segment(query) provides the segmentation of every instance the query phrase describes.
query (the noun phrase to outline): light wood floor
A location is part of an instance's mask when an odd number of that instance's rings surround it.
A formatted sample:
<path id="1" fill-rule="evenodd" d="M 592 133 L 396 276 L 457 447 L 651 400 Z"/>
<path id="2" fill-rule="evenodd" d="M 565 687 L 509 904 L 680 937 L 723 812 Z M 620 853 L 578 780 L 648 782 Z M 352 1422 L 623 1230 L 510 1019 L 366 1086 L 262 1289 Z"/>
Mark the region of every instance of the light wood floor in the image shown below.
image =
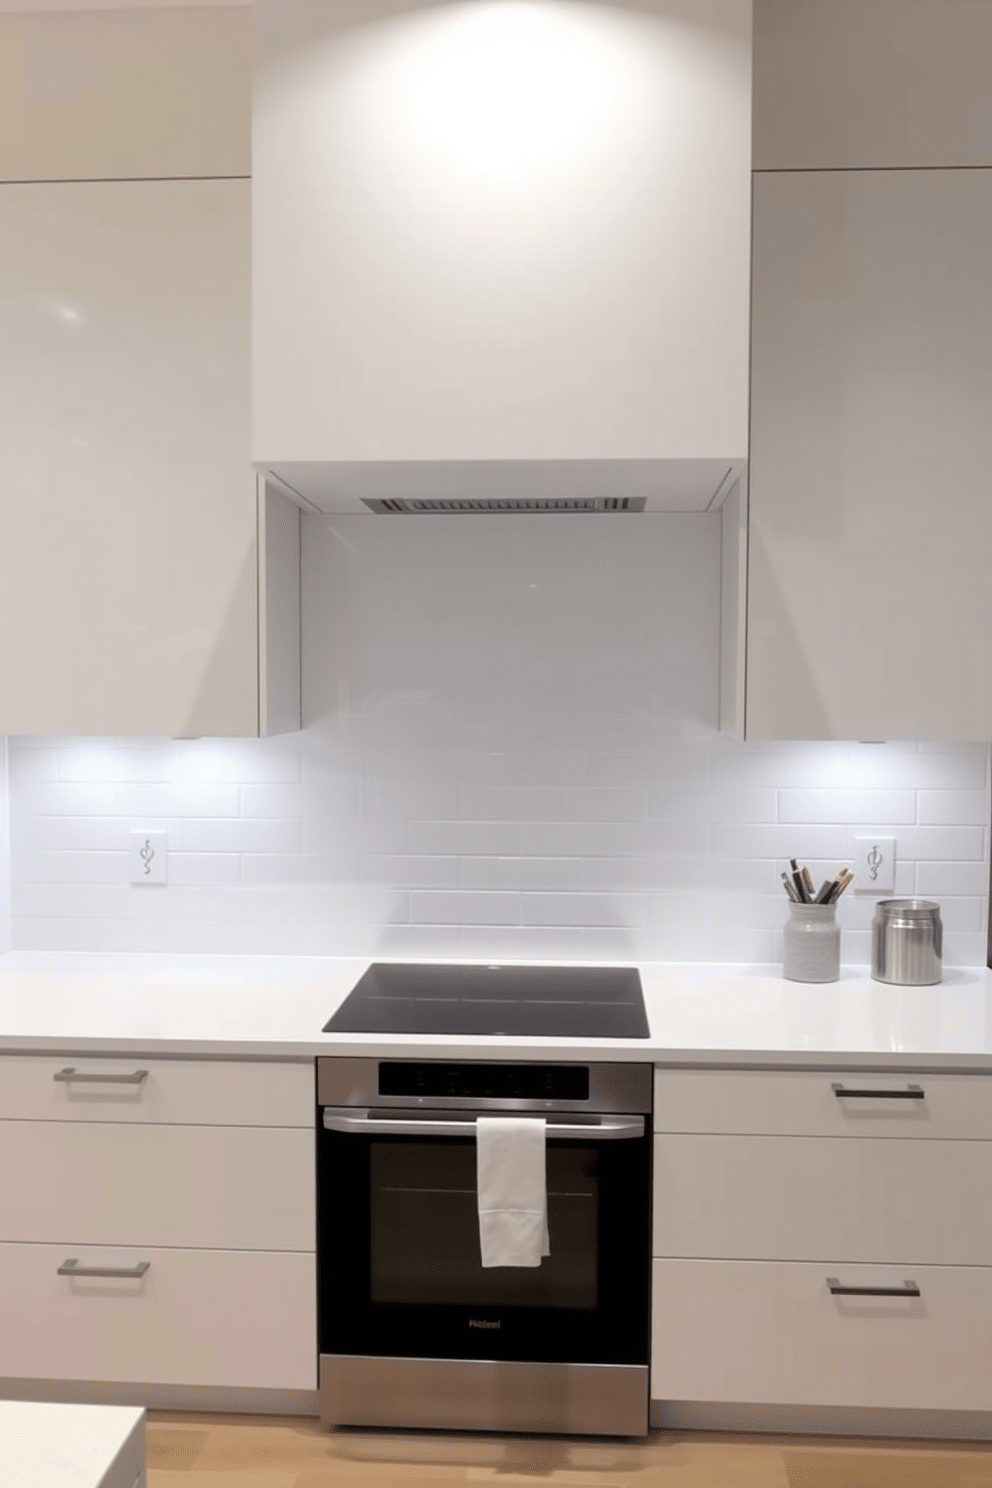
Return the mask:
<path id="1" fill-rule="evenodd" d="M 639 1444 L 567 1439 L 350 1431 L 324 1432 L 310 1419 L 213 1416 L 150 1412 L 148 1428 L 149 1488 L 401 1488 L 405 1485 L 493 1484 L 497 1488 L 519 1485 L 585 1485 L 589 1488 L 992 1488 L 992 1446 L 798 1437 L 708 1435 L 658 1431 Z"/>

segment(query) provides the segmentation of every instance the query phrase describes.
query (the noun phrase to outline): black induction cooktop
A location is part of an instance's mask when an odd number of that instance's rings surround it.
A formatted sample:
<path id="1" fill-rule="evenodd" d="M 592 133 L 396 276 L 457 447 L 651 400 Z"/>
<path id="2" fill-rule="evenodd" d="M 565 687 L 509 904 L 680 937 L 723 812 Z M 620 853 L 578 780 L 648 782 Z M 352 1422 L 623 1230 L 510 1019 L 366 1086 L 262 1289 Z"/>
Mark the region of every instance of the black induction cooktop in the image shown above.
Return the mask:
<path id="1" fill-rule="evenodd" d="M 646 1038 L 650 1035 L 637 968 L 373 963 L 325 1026 L 323 1032 L 456 1034 L 602 1038 Z"/>

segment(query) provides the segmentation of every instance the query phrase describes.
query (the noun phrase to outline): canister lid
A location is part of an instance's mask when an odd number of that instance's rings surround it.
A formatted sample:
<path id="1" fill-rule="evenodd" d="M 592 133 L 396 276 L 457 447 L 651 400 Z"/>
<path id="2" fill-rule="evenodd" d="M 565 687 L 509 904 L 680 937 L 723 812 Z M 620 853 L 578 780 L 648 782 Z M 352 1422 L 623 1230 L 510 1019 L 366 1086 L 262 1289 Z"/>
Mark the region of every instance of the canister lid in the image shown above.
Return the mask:
<path id="1" fill-rule="evenodd" d="M 938 903 L 921 899 L 890 899 L 877 901 L 875 914 L 884 919 L 904 919 L 925 920 L 940 919 L 940 907 Z"/>

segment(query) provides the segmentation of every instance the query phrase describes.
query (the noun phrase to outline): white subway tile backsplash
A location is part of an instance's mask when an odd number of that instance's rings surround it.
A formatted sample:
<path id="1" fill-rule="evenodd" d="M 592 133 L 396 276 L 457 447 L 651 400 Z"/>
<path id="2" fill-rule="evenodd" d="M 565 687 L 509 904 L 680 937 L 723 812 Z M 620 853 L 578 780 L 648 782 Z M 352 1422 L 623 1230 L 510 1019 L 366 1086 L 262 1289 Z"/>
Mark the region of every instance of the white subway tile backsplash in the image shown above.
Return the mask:
<path id="1" fill-rule="evenodd" d="M 490 889 L 547 890 L 577 888 L 583 887 L 583 860 L 578 858 L 496 857 L 479 857 L 461 858 L 461 887 L 468 889 Z"/>
<path id="2" fill-rule="evenodd" d="M 571 821 L 607 822 L 644 821 L 647 815 L 647 792 L 627 787 L 590 784 L 584 788 L 567 790 L 565 800 L 565 819 Z"/>
<path id="3" fill-rule="evenodd" d="M 350 813 L 340 817 L 322 812 L 318 815 L 306 815 L 301 824 L 303 853 L 310 855 L 319 855 L 333 849 L 388 855 L 405 853 L 411 850 L 409 825 L 406 821 L 354 816 Z"/>
<path id="4" fill-rule="evenodd" d="M 481 892 L 467 891 L 413 891 L 410 896 L 410 920 L 414 923 L 444 924 L 513 925 L 521 923 L 521 894 L 504 891 Z"/>
<path id="5" fill-rule="evenodd" d="M 242 859 L 237 853 L 209 852 L 187 852 L 170 850 L 168 861 L 169 883 L 189 887 L 237 887 L 242 881 Z M 121 881 L 127 878 L 126 858 L 121 854 L 119 870 Z"/>
<path id="6" fill-rule="evenodd" d="M 323 803 L 322 793 L 309 790 L 301 784 L 273 784 L 265 785 L 255 783 L 236 787 L 237 800 L 233 814 L 239 814 L 247 818 L 302 818 L 309 795 L 315 803 Z M 227 813 L 215 812 L 202 814 L 221 815 Z"/>
<path id="7" fill-rule="evenodd" d="M 127 882 L 128 856 L 126 851 L 92 851 L 84 850 L 67 852 L 26 848 L 18 853 L 18 869 L 20 882 L 39 884 L 63 883 L 80 884 L 114 884 Z"/>
<path id="8" fill-rule="evenodd" d="M 155 817 L 181 817 L 236 818 L 240 814 L 239 788 L 235 785 L 210 784 L 206 785 L 138 784 L 131 783 L 118 786 L 113 814 L 132 818 Z"/>
<path id="9" fill-rule="evenodd" d="M 648 816 L 651 820 L 706 822 L 741 822 L 772 823 L 777 820 L 778 793 L 771 789 L 702 789 L 674 790 L 666 788 L 648 792 Z"/>
<path id="10" fill-rule="evenodd" d="M 610 784 L 627 787 L 664 785 L 670 790 L 689 790 L 709 787 L 711 780 L 711 747 L 675 752 L 646 748 L 639 742 L 627 752 L 591 753 L 588 762 L 587 780 L 591 784 Z"/>
<path id="11" fill-rule="evenodd" d="M 784 823 L 824 822 L 857 824 L 878 827 L 882 825 L 913 824 L 917 819 L 916 795 L 913 791 L 876 789 L 800 790 L 786 789 L 779 791 L 778 820 Z"/>
<path id="12" fill-rule="evenodd" d="M 47 784 L 58 779 L 58 751 L 55 747 L 47 748 L 43 744 L 36 748 L 26 747 L 19 750 L 19 779 L 25 786 L 36 780 Z M 7 741 L 5 737 L 0 747 L 0 783 L 5 811 L 7 799 L 7 783 L 6 760 Z M 19 745 L 26 741 L 18 740 Z"/>
<path id="13" fill-rule="evenodd" d="M 460 794 L 460 816 L 466 820 L 483 821 L 567 821 L 572 819 L 568 809 L 567 791 L 552 787 L 526 788 L 493 788 L 463 787 Z"/>
<path id="14" fill-rule="evenodd" d="M 418 888 L 453 889 L 460 887 L 487 887 L 490 885 L 472 885 L 463 883 L 462 870 L 463 860 L 456 856 L 418 856 L 411 854 L 368 854 L 359 859 L 359 877 L 364 882 L 411 889 Z M 482 859 L 486 863 L 492 860 Z"/>
<path id="15" fill-rule="evenodd" d="M 350 887 L 355 884 L 358 873 L 358 855 L 336 853 L 312 854 L 281 852 L 253 852 L 240 855 L 241 877 L 245 885 L 291 885 L 338 884 Z M 202 854 L 206 858 L 214 855 Z"/>
<path id="16" fill-rule="evenodd" d="M 492 855 L 511 856 L 520 852 L 520 826 L 514 822 L 481 822 L 465 821 L 453 822 L 411 821 L 409 825 L 409 850 L 413 853 L 436 855 Z"/>
<path id="17" fill-rule="evenodd" d="M 63 817 L 89 817 L 106 818 L 126 814 L 120 804 L 121 786 L 115 783 L 74 783 L 64 784 L 58 781 L 44 781 L 37 778 L 21 787 L 18 779 L 18 806 L 28 816 L 47 814 Z M 149 811 L 152 816 L 172 815 L 168 810 L 159 812 Z"/>
<path id="18" fill-rule="evenodd" d="M 294 820 L 232 818 L 228 819 L 192 818 L 181 823 L 178 845 L 183 851 L 196 852 L 297 853 L 301 851 L 302 835 L 300 821 Z"/>
<path id="19" fill-rule="evenodd" d="M 978 862 L 958 863 L 936 863 L 918 862 L 915 871 L 915 893 L 920 897 L 937 898 L 944 895 L 987 895 L 989 891 L 989 870 L 987 865 Z"/>
<path id="20" fill-rule="evenodd" d="M 966 826 L 900 828 L 897 834 L 897 860 L 910 858 L 922 861 L 944 860 L 987 861 L 988 824 L 978 825 L 980 818 L 976 818 L 976 825 Z"/>
<path id="21" fill-rule="evenodd" d="M 944 937 L 943 952 L 944 968 L 984 966 L 987 962 L 988 946 L 987 934 L 984 929 L 980 932 L 968 933 L 958 932 Z"/>
<path id="22" fill-rule="evenodd" d="M 918 820 L 921 825 L 964 825 L 984 818 L 987 814 L 988 792 L 944 789 L 936 791 L 924 790 L 918 793 L 919 811 Z"/>
<path id="23" fill-rule="evenodd" d="M 11 825 L 13 862 L 12 881 L 16 883 L 19 876 L 19 854 L 22 849 L 33 849 L 63 853 L 127 851 L 130 830 L 162 830 L 169 833 L 170 846 L 179 844 L 180 820 L 148 816 L 133 822 L 127 818 L 112 816 L 103 818 L 50 815 L 26 815 L 21 813 L 20 804 L 16 797 L 16 786 L 12 786 Z"/>
<path id="24" fill-rule="evenodd" d="M 867 828 L 896 837 L 896 894 L 938 898 L 943 909 L 947 967 L 984 963 L 989 871 L 990 751 L 988 744 L 811 742 L 741 744 L 717 733 L 719 521 L 703 516 L 644 521 L 440 520 L 422 524 L 305 517 L 305 730 L 266 740 L 12 739 L 8 748 L 12 944 L 26 949 L 293 953 L 439 957 L 767 962 L 779 958 L 787 907 L 779 875 L 792 855 L 808 863 L 818 881 L 852 859 L 853 837 Z M 160 891 L 127 883 L 127 837 L 133 828 L 169 832 L 170 883 Z M 839 907 L 844 962 L 867 962 L 876 895 L 848 891 Z M 2 875 L 5 796 L 0 788 L 0 870 Z M 3 941 L 5 879 L 0 875 L 0 949 Z"/>
<path id="25" fill-rule="evenodd" d="M 447 959 L 457 957 L 461 952 L 459 927 L 455 925 L 444 926 L 402 923 L 380 924 L 370 923 L 365 928 L 364 938 L 358 953 L 371 957 L 420 959 L 425 958 Z"/>
<path id="26" fill-rule="evenodd" d="M 706 852 L 707 846 L 707 829 L 678 824 L 635 822 L 523 823 L 520 828 L 521 852 L 542 856 L 634 856 L 646 854 Z"/>
<path id="27" fill-rule="evenodd" d="M 558 893 L 535 892 L 522 896 L 521 916 L 524 924 L 633 927 L 644 921 L 644 897 L 636 894 Z"/>
<path id="28" fill-rule="evenodd" d="M 493 961 L 516 960 L 580 960 L 586 955 L 585 941 L 586 929 L 578 926 L 484 926 L 464 925 L 460 928 L 457 954 L 469 959 Z"/>
<path id="29" fill-rule="evenodd" d="M 851 832 L 845 827 L 819 824 L 813 821 L 773 825 L 726 823 L 715 823 L 709 828 L 712 854 L 718 858 L 786 859 L 794 857 L 802 861 L 830 859 L 842 864 L 851 854 Z"/>

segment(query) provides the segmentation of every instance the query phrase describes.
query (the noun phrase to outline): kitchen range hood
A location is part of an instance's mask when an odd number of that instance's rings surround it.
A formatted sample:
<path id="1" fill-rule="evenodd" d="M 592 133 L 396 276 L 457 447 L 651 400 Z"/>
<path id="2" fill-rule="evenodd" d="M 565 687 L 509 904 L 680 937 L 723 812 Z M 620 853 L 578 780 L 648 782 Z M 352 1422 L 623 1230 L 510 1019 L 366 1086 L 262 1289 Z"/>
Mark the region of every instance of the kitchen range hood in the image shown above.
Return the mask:
<path id="1" fill-rule="evenodd" d="M 731 489 L 747 458 L 750 198 L 751 0 L 327 0 L 256 0 L 253 130 L 253 461 L 300 502 L 323 512 L 405 516 L 493 514 L 589 515 L 713 511 Z"/>
<path id="2" fill-rule="evenodd" d="M 744 461 L 705 460 L 661 461 L 550 461 L 540 462 L 408 462 L 353 464 L 283 462 L 269 474 L 302 504 L 325 514 L 446 515 L 539 514 L 543 515 L 632 514 L 647 512 L 704 512 L 719 509 Z"/>

